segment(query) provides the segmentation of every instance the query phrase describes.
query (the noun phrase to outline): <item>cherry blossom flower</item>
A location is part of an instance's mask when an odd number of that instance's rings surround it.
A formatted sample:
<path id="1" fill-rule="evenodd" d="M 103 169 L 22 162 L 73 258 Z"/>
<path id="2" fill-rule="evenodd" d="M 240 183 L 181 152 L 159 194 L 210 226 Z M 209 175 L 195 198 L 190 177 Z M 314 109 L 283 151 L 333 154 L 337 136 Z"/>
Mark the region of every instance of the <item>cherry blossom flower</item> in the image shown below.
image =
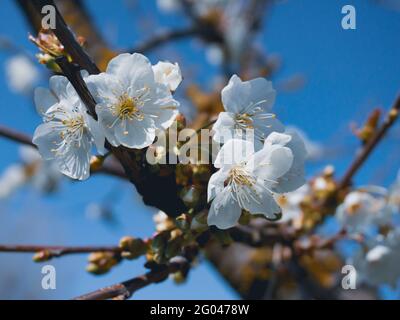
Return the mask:
<path id="1" fill-rule="evenodd" d="M 274 132 L 270 134 L 266 140 L 262 149 L 256 152 L 253 144 L 245 140 L 235 139 L 229 140 L 221 149 L 215 161 L 215 167 L 221 169 L 211 176 L 208 186 L 208 202 L 212 201 L 208 216 L 208 225 L 215 225 L 221 229 L 226 229 L 234 226 L 237 222 L 243 209 L 253 214 L 263 214 L 267 219 L 276 220 L 282 211 L 274 198 L 274 194 L 293 191 L 304 184 L 304 170 L 301 168 L 304 164 L 306 153 L 303 142 L 295 135 L 289 135 Z"/>
<path id="2" fill-rule="evenodd" d="M 180 7 L 180 1 L 178 0 L 157 0 L 157 5 L 161 11 L 170 13 L 171 12 L 177 11 Z"/>
<path id="3" fill-rule="evenodd" d="M 27 182 L 27 176 L 23 165 L 19 164 L 13 164 L 5 169 L 0 176 L 0 199 L 4 199 L 10 196 L 18 189 Z"/>
<path id="4" fill-rule="evenodd" d="M 6 61 L 5 69 L 9 86 L 11 90 L 17 93 L 27 94 L 33 89 L 34 85 L 38 82 L 40 75 L 38 70 L 36 67 L 26 56 L 20 54 L 10 58 L 10 59 Z"/>
<path id="5" fill-rule="evenodd" d="M 398 213 L 400 212 L 400 172 L 399 170 L 396 181 L 392 184 L 389 190 L 388 202 L 393 206 Z"/>
<path id="6" fill-rule="evenodd" d="M 173 64 L 168 62 L 159 61 L 156 65 L 152 66 L 153 71 L 154 73 L 155 81 L 162 84 L 166 85 L 170 91 L 175 91 L 181 82 L 182 78 L 181 72 L 178 63 Z"/>
<path id="7" fill-rule="evenodd" d="M 38 147 L 40 153 L 45 160 L 54 160 L 62 173 L 74 179 L 83 180 L 89 178 L 90 164 L 90 153 L 94 142 L 100 153 L 104 153 L 104 138 L 96 121 L 87 114 L 85 106 L 79 98 L 75 90 L 65 77 L 61 76 L 54 76 L 50 78 L 50 90 L 43 88 L 36 88 L 34 98 L 38 113 L 43 117 L 44 123 L 38 126 L 34 134 L 33 141 Z"/>
<path id="8" fill-rule="evenodd" d="M 37 190 L 44 193 L 53 191 L 57 189 L 61 181 L 62 176 L 58 168 L 57 163 L 53 160 L 43 160 L 40 154 L 37 149 L 27 145 L 19 147 L 19 154 L 29 176 L 29 181 L 33 186 Z"/>
<path id="9" fill-rule="evenodd" d="M 233 137 L 240 137 L 241 138 L 245 135 L 247 130 L 253 130 L 256 143 L 256 150 L 260 146 L 269 133 L 274 132 L 284 132 L 284 127 L 275 117 L 275 115 L 270 112 L 275 100 L 276 93 L 271 83 L 263 78 L 258 78 L 248 81 L 242 81 L 237 75 L 233 75 L 228 84 L 221 92 L 223 105 L 226 112 L 220 113 L 216 122 L 213 127 L 214 134 L 213 139 L 217 142 L 223 143 L 226 140 Z"/>
<path id="10" fill-rule="evenodd" d="M 397 229 L 394 231 L 390 232 L 386 238 L 374 244 L 365 254 L 362 248 L 350 263 L 353 263 L 360 277 L 359 281 L 375 286 L 386 284 L 395 287 L 400 277 L 400 271 L 399 267 L 400 261 L 400 235 Z"/>
<path id="11" fill-rule="evenodd" d="M 337 209 L 335 215 L 340 224 L 350 233 L 365 233 L 373 224 L 378 225 L 382 225 L 389 224 L 391 221 L 393 213 L 393 206 L 388 204 L 386 196 L 386 190 L 380 187 L 369 186 L 362 189 L 353 191 L 348 194 L 341 205 Z"/>
<path id="12" fill-rule="evenodd" d="M 132 54 L 127 53 L 119 55 L 111 60 L 108 65 L 105 73 L 89 76 L 86 80 L 88 86 L 97 102 L 96 109 L 100 125 L 108 141 L 114 146 L 122 145 L 131 148 L 141 149 L 147 147 L 154 141 L 156 129 L 167 129 L 173 122 L 177 114 L 178 101 L 174 100 L 169 89 L 166 85 L 156 82 L 151 64 L 145 56 L 137 53 Z"/>
<path id="13" fill-rule="evenodd" d="M 281 208 L 282 212 L 282 218 L 277 222 L 281 223 L 294 222 L 301 218 L 302 209 L 301 208 L 301 203 L 310 192 L 310 187 L 308 184 L 304 184 L 303 186 L 292 192 L 285 194 L 276 194 L 274 197 L 276 201 Z"/>

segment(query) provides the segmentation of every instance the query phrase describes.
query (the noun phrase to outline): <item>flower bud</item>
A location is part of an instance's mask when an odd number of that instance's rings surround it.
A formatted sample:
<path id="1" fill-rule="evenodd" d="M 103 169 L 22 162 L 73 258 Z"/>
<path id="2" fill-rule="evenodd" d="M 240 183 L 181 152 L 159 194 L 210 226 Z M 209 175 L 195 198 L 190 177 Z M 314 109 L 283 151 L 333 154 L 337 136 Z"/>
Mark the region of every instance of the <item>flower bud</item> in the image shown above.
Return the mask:
<path id="1" fill-rule="evenodd" d="M 176 218 L 176 226 L 182 230 L 187 230 L 190 226 L 190 218 L 189 216 L 185 214 L 182 214 Z M 172 237 L 172 232 L 171 235 Z"/>
<path id="2" fill-rule="evenodd" d="M 94 252 L 89 255 L 88 259 L 89 263 L 87 267 L 86 268 L 87 271 L 94 274 L 102 274 L 106 273 L 114 266 L 119 262 L 113 252 Z"/>
<path id="3" fill-rule="evenodd" d="M 50 251 L 48 250 L 43 250 L 34 254 L 33 258 L 32 258 L 34 262 L 44 262 L 50 260 L 52 257 L 52 255 Z"/>
<path id="4" fill-rule="evenodd" d="M 92 156 L 90 160 L 90 168 L 92 171 L 96 171 L 100 169 L 103 164 L 104 160 L 104 157 L 100 156 Z"/>
<path id="5" fill-rule="evenodd" d="M 137 258 L 146 253 L 146 251 L 147 247 L 145 243 L 142 239 L 125 236 L 127 237 L 123 237 L 120 241 L 119 246 L 122 250 L 121 256 L 124 258 L 129 259 L 133 259 Z"/>

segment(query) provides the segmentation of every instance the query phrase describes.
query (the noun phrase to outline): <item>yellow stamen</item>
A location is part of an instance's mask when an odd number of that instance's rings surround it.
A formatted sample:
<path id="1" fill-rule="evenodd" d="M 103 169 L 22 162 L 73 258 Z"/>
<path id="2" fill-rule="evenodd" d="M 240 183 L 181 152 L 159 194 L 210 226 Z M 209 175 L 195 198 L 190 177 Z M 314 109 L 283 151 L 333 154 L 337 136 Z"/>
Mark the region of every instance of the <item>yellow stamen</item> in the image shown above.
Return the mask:
<path id="1" fill-rule="evenodd" d="M 114 107 L 114 115 L 119 116 L 117 117 L 121 120 L 131 120 L 135 119 L 139 121 L 141 121 L 144 119 L 144 115 L 139 109 L 137 105 L 137 101 L 133 98 L 125 94 L 120 97 L 118 102 Z"/>

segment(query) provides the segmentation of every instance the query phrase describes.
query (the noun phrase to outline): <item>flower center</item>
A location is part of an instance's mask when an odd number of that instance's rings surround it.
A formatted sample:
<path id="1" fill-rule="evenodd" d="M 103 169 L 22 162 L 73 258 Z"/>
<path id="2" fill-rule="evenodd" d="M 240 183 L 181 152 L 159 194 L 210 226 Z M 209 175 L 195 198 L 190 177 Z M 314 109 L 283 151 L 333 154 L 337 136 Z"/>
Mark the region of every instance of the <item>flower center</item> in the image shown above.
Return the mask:
<path id="1" fill-rule="evenodd" d="M 230 189 L 230 194 L 234 200 L 238 202 L 239 206 L 242 208 L 246 208 L 246 205 L 252 202 L 260 203 L 260 196 L 255 188 L 256 179 L 247 172 L 243 166 L 239 165 L 232 168 L 229 173 L 227 178 L 224 183 L 224 186 Z"/>
<path id="2" fill-rule="evenodd" d="M 247 106 L 239 113 L 235 114 L 235 125 L 236 129 L 241 130 L 254 130 L 254 134 L 257 139 L 261 140 L 265 140 L 265 129 L 271 127 L 267 123 L 259 122 L 256 126 L 254 123 L 255 120 L 260 120 L 262 121 L 276 117 L 274 114 L 265 112 L 261 105 L 268 101 L 266 100 L 261 100 L 256 103 L 252 102 Z"/>
<path id="3" fill-rule="evenodd" d="M 242 113 L 244 114 L 236 114 L 235 118 L 236 126 L 240 129 L 254 129 L 252 115 L 247 113 Z"/>
<path id="4" fill-rule="evenodd" d="M 288 201 L 286 196 L 285 195 L 281 195 L 279 196 L 278 196 L 276 200 L 280 207 L 286 207 L 288 205 Z"/>
<path id="5" fill-rule="evenodd" d="M 73 118 L 62 120 L 62 123 L 65 127 L 65 131 L 64 129 L 61 133 L 61 137 L 64 139 L 71 139 L 77 141 L 80 139 L 83 133 L 84 127 L 85 125 L 84 120 L 82 115 L 80 115 Z"/>
<path id="6" fill-rule="evenodd" d="M 228 178 L 224 181 L 225 186 L 232 185 L 243 186 L 252 187 L 255 183 L 256 182 L 254 178 L 250 175 L 247 172 L 242 166 L 234 166 L 230 171 L 228 175 Z"/>
<path id="7" fill-rule="evenodd" d="M 356 202 L 358 203 L 351 204 L 347 209 L 348 215 L 352 216 L 357 214 L 359 210 L 360 210 L 362 206 L 360 202 Z"/>
<path id="8" fill-rule="evenodd" d="M 135 119 L 141 122 L 144 118 L 144 114 L 139 110 L 138 105 L 138 101 L 134 98 L 131 97 L 126 94 L 125 94 L 120 97 L 118 102 L 115 106 L 114 108 L 115 114 L 120 120 L 131 120 Z"/>
<path id="9" fill-rule="evenodd" d="M 61 123 L 61 128 L 59 123 L 54 126 L 55 129 L 61 129 L 59 134 L 60 134 L 61 142 L 55 142 L 56 147 L 50 150 L 57 156 L 61 156 L 68 152 L 70 146 L 73 145 L 77 148 L 81 147 L 81 142 L 82 138 L 85 133 L 85 123 L 83 115 L 76 115 L 76 116 L 62 120 Z"/>

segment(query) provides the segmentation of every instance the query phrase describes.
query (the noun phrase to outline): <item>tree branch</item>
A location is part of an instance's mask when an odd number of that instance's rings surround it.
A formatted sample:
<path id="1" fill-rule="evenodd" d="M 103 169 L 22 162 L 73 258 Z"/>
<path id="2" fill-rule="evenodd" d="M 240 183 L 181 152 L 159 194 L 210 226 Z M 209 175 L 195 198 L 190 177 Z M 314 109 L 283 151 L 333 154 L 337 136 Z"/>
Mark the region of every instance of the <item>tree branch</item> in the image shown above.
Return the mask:
<path id="1" fill-rule="evenodd" d="M 343 177 L 340 181 L 338 185 L 338 190 L 342 189 L 350 185 L 353 177 L 361 167 L 367 159 L 370 154 L 382 139 L 386 133 L 395 122 L 399 115 L 400 109 L 400 95 L 396 100 L 389 112 L 387 117 L 385 121 L 381 126 L 376 132 L 375 134 L 368 142 L 350 166 Z"/>
<path id="2" fill-rule="evenodd" d="M 105 287 L 84 295 L 75 298 L 75 300 L 93 300 L 120 299 L 127 299 L 132 296 L 133 293 L 142 288 L 154 283 L 158 283 L 163 281 L 167 279 L 169 274 L 177 272 L 181 270 L 186 267 L 185 263 L 177 262 L 171 262 L 166 265 L 160 267 L 147 273 L 131 279 L 124 282 Z"/>
<path id="3" fill-rule="evenodd" d="M 175 30 L 168 31 L 155 36 L 147 41 L 141 44 L 134 48 L 128 50 L 128 52 L 134 53 L 135 52 L 144 53 L 166 43 L 166 42 L 192 36 L 200 33 L 200 29 L 194 26 L 185 29 Z"/>
<path id="4" fill-rule="evenodd" d="M 27 145 L 29 145 L 35 148 L 36 148 L 32 141 L 32 137 L 26 134 L 22 133 L 10 128 L 8 128 L 2 125 L 0 125 L 0 136 L 4 137 L 11 140 Z"/>
<path id="5" fill-rule="evenodd" d="M 29 253 L 35 253 L 39 252 L 44 251 L 49 255 L 49 258 L 58 257 L 70 254 L 76 254 L 96 252 L 113 252 L 118 253 L 122 250 L 117 246 L 53 246 L 31 245 L 0 245 L 0 252 Z"/>

